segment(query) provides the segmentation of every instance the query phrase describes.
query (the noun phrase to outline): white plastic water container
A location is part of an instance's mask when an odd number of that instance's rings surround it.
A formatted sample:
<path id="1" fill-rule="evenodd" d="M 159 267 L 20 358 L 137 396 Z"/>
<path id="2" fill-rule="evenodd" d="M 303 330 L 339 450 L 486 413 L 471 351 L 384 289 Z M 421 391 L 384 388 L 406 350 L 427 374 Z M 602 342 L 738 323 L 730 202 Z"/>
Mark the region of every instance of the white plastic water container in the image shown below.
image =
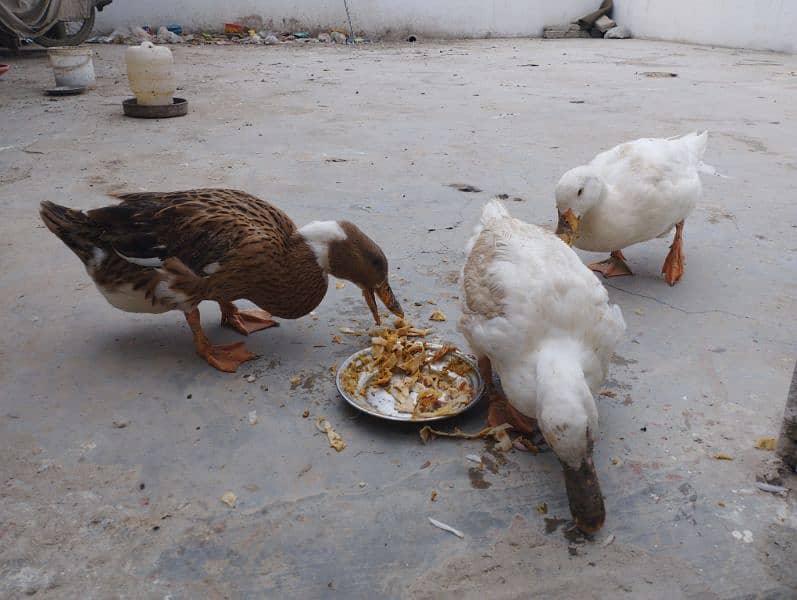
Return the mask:
<path id="1" fill-rule="evenodd" d="M 93 52 L 90 48 L 80 47 L 57 47 L 48 50 L 48 55 L 55 79 L 56 86 L 91 88 L 95 87 L 96 83 L 93 61 Z"/>
<path id="2" fill-rule="evenodd" d="M 128 79 L 131 89 L 135 96 L 137 104 L 147 106 L 172 105 L 176 86 L 173 69 L 173 58 L 171 50 L 163 46 L 157 46 L 150 42 L 145 41 L 139 46 L 129 47 L 126 52 L 126 59 Z"/>

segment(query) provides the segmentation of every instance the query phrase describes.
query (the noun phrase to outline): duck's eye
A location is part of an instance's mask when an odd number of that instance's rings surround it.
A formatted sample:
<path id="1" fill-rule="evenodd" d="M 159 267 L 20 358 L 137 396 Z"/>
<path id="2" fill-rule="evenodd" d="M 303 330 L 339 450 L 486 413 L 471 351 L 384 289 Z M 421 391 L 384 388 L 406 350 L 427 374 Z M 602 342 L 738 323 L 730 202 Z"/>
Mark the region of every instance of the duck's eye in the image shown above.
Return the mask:
<path id="1" fill-rule="evenodd" d="M 581 196 L 583 192 L 583 188 L 580 188 L 577 193 L 577 196 Z"/>

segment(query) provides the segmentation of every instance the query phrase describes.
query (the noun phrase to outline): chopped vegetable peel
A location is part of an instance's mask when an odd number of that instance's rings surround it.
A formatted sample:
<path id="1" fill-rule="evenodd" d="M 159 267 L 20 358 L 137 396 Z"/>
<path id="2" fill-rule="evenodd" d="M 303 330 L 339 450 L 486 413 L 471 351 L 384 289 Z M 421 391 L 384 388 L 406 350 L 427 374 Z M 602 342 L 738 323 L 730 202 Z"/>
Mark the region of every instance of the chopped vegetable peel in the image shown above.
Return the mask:
<path id="1" fill-rule="evenodd" d="M 341 452 L 346 446 L 346 445 L 342 438 L 332 427 L 325 417 L 319 416 L 316 421 L 316 426 L 319 431 L 326 434 L 327 436 L 330 447 L 334 448 L 337 452 Z"/>

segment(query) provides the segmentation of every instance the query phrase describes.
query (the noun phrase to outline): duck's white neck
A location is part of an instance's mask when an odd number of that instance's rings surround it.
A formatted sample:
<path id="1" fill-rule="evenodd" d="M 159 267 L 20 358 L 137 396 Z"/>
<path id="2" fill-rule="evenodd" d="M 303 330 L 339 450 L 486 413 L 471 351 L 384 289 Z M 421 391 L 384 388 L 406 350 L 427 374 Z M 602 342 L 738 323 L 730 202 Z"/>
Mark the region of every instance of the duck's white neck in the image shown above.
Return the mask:
<path id="1" fill-rule="evenodd" d="M 597 412 L 592 394 L 586 382 L 583 369 L 583 349 L 580 343 L 574 340 L 550 340 L 541 348 L 537 362 L 537 389 L 538 419 L 541 430 L 559 458 L 574 468 L 579 468 L 588 451 L 587 430 L 591 430 L 592 437 L 597 437 Z"/>
<path id="2" fill-rule="evenodd" d="M 313 221 L 299 228 L 298 232 L 312 249 L 316 257 L 318 264 L 325 273 L 329 273 L 330 269 L 329 260 L 329 245 L 335 241 L 344 241 L 347 237 L 345 232 L 337 221 Z"/>

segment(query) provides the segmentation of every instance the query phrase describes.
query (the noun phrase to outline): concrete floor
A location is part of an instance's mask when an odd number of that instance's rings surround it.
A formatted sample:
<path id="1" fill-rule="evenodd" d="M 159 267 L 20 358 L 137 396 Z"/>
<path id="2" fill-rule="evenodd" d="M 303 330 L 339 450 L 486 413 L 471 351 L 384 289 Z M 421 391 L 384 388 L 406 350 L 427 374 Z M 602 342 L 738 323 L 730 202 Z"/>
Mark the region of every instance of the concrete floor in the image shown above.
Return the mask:
<path id="1" fill-rule="evenodd" d="M 797 186 L 797 57 L 651 42 L 488 40 L 407 45 L 174 48 L 181 90 L 192 106 L 186 118 L 147 122 L 123 118 L 120 103 L 128 95 L 122 47 L 95 47 L 99 88 L 83 96 L 48 100 L 41 92 L 53 82 L 44 54 L 5 59 L 14 69 L 0 81 L 0 278 L 0 358 L 0 597 L 31 593 L 52 598 L 485 597 L 794 598 L 797 513 L 792 500 L 754 490 L 755 476 L 769 453 L 752 448 L 756 438 L 776 436 L 794 360 L 797 335 Z M 365 343 L 361 337 L 330 343 L 340 327 L 366 327 L 369 313 L 352 285 L 331 290 L 316 314 L 252 336 L 247 343 L 263 357 L 231 375 L 214 371 L 196 357 L 182 315 L 142 316 L 116 312 L 95 290 L 79 262 L 38 220 L 37 206 L 45 198 L 85 209 L 107 203 L 106 191 L 227 186 L 245 189 L 281 206 L 299 223 L 321 218 L 352 219 L 379 241 L 391 260 L 394 287 L 415 323 L 427 324 L 432 300 L 451 318 L 437 327 L 442 338 L 465 344 L 455 329 L 462 248 L 482 205 L 492 194 L 507 193 L 511 212 L 531 222 L 553 225 L 552 188 L 562 172 L 614 144 L 641 136 L 668 136 L 705 128 L 711 132 L 706 160 L 728 177 L 704 177 L 705 199 L 685 226 L 686 275 L 673 289 L 658 276 L 669 240 L 649 242 L 625 252 L 637 277 L 611 280 L 609 292 L 629 323 L 599 403 L 602 429 L 595 456 L 609 513 L 604 530 L 591 542 L 570 532 L 562 477 L 553 454 L 497 453 L 482 441 L 419 441 L 416 426 L 387 425 L 356 413 L 337 396 L 329 368 Z M 325 415 L 348 444 L 338 455 L 315 428 L 315 415 Z M 237 335 L 219 328 L 216 306 L 201 306 L 211 339 L 231 342 Z M 448 425 L 476 431 L 486 420 L 482 406 Z M 492 457 L 481 483 L 464 456 L 471 452 Z M 465 531 L 463 540 L 429 526 L 429 515 Z M 485 191 L 462 194 L 451 183 L 469 183 Z M 219 501 L 227 490 L 239 496 L 235 509 Z M 645 71 L 673 71 L 678 78 L 647 78 Z"/>

